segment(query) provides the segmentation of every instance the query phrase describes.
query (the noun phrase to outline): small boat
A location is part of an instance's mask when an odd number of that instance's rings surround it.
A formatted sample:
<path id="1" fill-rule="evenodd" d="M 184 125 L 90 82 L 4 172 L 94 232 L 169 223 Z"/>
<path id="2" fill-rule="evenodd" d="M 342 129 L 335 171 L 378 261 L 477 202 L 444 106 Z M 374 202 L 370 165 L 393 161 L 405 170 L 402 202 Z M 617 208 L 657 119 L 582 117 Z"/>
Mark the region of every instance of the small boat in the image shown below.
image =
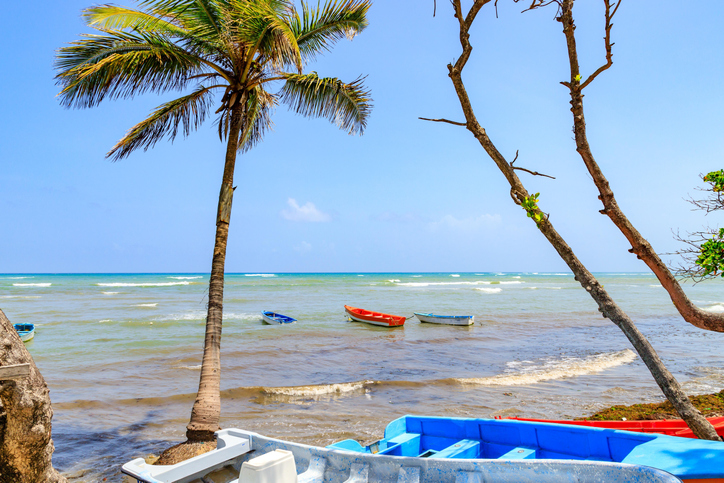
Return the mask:
<path id="1" fill-rule="evenodd" d="M 370 311 L 345 305 L 344 307 L 347 314 L 352 320 L 385 327 L 400 327 L 404 325 L 406 317 Z"/>
<path id="2" fill-rule="evenodd" d="M 367 454 L 338 449 L 317 447 L 275 439 L 239 429 L 227 429 L 216 432 L 218 448 L 175 465 L 149 465 L 141 457 L 122 465 L 122 472 L 140 483 L 181 483 L 207 481 L 230 483 L 251 483 L 258 482 L 281 483 L 534 483 L 613 482 L 668 483 L 681 482 L 678 478 L 658 469 L 619 463 L 591 461 L 513 459 L 506 460 L 402 457 L 377 454 Z"/>
<path id="3" fill-rule="evenodd" d="M 430 313 L 425 314 L 414 312 L 415 316 L 421 321 L 419 322 L 430 323 L 452 325 L 468 326 L 474 324 L 474 315 L 437 315 Z"/>
<path id="4" fill-rule="evenodd" d="M 633 432 L 591 427 L 501 419 L 486 419 L 404 416 L 388 424 L 383 439 L 365 447 L 353 440 L 346 440 L 335 443 L 328 447 L 353 451 L 365 454 L 377 454 L 424 458 L 485 459 L 490 462 L 501 460 L 544 460 L 548 461 L 565 460 L 609 462 L 642 465 L 663 470 L 685 481 L 724 483 L 724 442 L 682 438 L 658 434 Z M 580 481 L 597 481 L 591 478 Z M 605 479 L 601 481 L 617 481 Z"/>
<path id="5" fill-rule="evenodd" d="M 261 311 L 262 318 L 265 323 L 272 325 L 277 325 L 293 323 L 297 321 L 297 319 L 280 314 L 270 311 Z"/>
<path id="6" fill-rule="evenodd" d="M 14 324 L 14 327 L 23 342 L 29 341 L 29 340 L 33 339 L 34 335 L 35 328 L 34 324 L 27 323 L 29 324 Z"/>
<path id="7" fill-rule="evenodd" d="M 655 433 L 688 438 L 697 438 L 684 421 L 680 419 L 662 420 L 633 420 L 629 421 L 609 420 L 553 420 L 531 419 L 513 417 L 505 419 L 510 419 L 522 421 L 577 425 L 638 432 L 651 433 Z M 724 437 L 724 417 L 714 417 L 712 418 L 707 418 L 720 436 Z"/>

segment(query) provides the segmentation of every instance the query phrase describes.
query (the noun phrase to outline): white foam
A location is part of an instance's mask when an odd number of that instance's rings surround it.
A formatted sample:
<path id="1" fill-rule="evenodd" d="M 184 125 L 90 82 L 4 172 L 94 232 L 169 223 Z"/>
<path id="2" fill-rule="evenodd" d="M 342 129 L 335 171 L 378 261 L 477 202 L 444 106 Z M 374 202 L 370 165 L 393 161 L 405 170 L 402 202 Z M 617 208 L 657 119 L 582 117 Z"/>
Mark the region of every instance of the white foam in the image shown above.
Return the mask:
<path id="1" fill-rule="evenodd" d="M 444 286 L 467 285 L 482 285 L 480 284 L 488 285 L 492 283 L 488 281 L 476 281 L 470 282 L 464 281 L 466 282 L 410 282 L 398 283 L 399 286 L 421 287 L 434 286 Z"/>
<path id="2" fill-rule="evenodd" d="M 401 281 L 398 279 L 389 279 L 391 280 L 387 280 L 387 282 L 394 283 L 398 283 Z"/>
<path id="3" fill-rule="evenodd" d="M 415 278 L 420 278 L 423 276 L 421 275 L 413 275 L 410 277 Z"/>
<path id="4" fill-rule="evenodd" d="M 100 320 L 99 323 L 113 322 L 112 321 L 112 319 L 102 319 L 104 320 Z"/>
<path id="5" fill-rule="evenodd" d="M 245 274 L 246 277 L 275 277 L 278 275 L 274 274 Z"/>
<path id="6" fill-rule="evenodd" d="M 498 293 L 502 292 L 502 289 L 500 288 L 476 288 L 474 289 L 485 293 Z"/>
<path id="7" fill-rule="evenodd" d="M 538 289 L 538 287 L 532 286 L 528 287 L 523 287 L 526 289 L 530 289 L 534 290 Z"/>
<path id="8" fill-rule="evenodd" d="M 525 282 L 520 281 L 501 281 L 498 283 L 503 284 L 521 284 Z"/>
<path id="9" fill-rule="evenodd" d="M 180 314 L 171 314 L 154 318 L 155 321 L 201 321 L 206 320 L 207 312 L 203 311 L 199 311 L 195 312 L 191 312 Z M 261 316 L 258 314 L 248 314 L 244 313 L 240 314 L 230 313 L 223 313 L 223 320 L 258 320 Z"/>
<path id="10" fill-rule="evenodd" d="M 648 286 L 651 287 L 656 288 L 660 288 L 662 287 L 661 284 L 652 284 Z"/>
<path id="11" fill-rule="evenodd" d="M 302 386 L 290 387 L 262 387 L 263 391 L 269 394 L 275 394 L 293 396 L 313 396 L 329 394 L 338 394 L 356 391 L 362 389 L 366 386 L 375 382 L 367 379 L 366 381 L 361 381 L 346 383 L 339 383 L 323 385 Z"/>
<path id="12" fill-rule="evenodd" d="M 136 304 L 137 307 L 155 307 L 159 304 L 155 303 L 149 303 L 145 304 Z"/>
<path id="13" fill-rule="evenodd" d="M 201 276 L 169 276 L 168 278 L 172 279 L 185 280 L 199 279 L 204 278 Z"/>
<path id="14" fill-rule="evenodd" d="M 193 370 L 200 370 L 202 367 L 202 365 L 198 364 L 200 365 L 195 365 L 191 366 L 189 365 L 185 365 L 177 366 L 182 369 Z"/>
<path id="15" fill-rule="evenodd" d="M 483 378 L 461 378 L 455 380 L 462 384 L 470 384 L 488 386 L 503 386 L 530 385 L 545 381 L 562 379 L 598 373 L 615 367 L 633 362 L 638 357 L 631 349 L 609 353 L 600 354 L 583 358 L 577 358 L 573 357 L 547 361 L 537 364 L 533 363 L 522 369 L 518 369 L 516 373 L 509 373 Z M 521 366 L 520 362 L 508 363 L 508 367 L 517 368 Z M 526 363 L 531 361 L 522 361 Z"/>
<path id="16" fill-rule="evenodd" d="M 117 294 L 120 292 L 115 292 L 103 291 L 105 292 L 101 292 L 106 295 L 112 295 Z"/>
<path id="17" fill-rule="evenodd" d="M 364 275 L 360 274 L 356 275 L 359 277 L 364 277 Z"/>
<path id="18" fill-rule="evenodd" d="M 7 299 L 15 298 L 24 299 L 30 299 L 41 298 L 41 296 L 25 296 L 15 295 L 11 295 L 9 296 L 0 296 L 0 298 Z"/>
<path id="19" fill-rule="evenodd" d="M 169 286 L 188 285 L 192 282 L 184 281 L 179 282 L 159 282 L 137 283 L 97 283 L 96 286 L 111 287 L 156 287 Z"/>
<path id="20" fill-rule="evenodd" d="M 16 280 L 19 279 L 24 279 L 35 278 L 32 276 L 19 276 L 15 277 L 1 277 L 4 279 Z"/>
<path id="21" fill-rule="evenodd" d="M 716 304 L 709 307 L 704 307 L 703 310 L 714 313 L 724 313 L 724 304 L 720 303 Z"/>
<path id="22" fill-rule="evenodd" d="M 454 277 L 460 277 L 460 275 L 458 274 L 452 274 L 449 276 Z"/>
<path id="23" fill-rule="evenodd" d="M 516 279 L 520 279 L 522 277 L 520 276 L 513 276 L 512 278 Z"/>
<path id="24" fill-rule="evenodd" d="M 49 287 L 53 284 L 51 283 L 13 283 L 13 286 L 20 287 Z"/>

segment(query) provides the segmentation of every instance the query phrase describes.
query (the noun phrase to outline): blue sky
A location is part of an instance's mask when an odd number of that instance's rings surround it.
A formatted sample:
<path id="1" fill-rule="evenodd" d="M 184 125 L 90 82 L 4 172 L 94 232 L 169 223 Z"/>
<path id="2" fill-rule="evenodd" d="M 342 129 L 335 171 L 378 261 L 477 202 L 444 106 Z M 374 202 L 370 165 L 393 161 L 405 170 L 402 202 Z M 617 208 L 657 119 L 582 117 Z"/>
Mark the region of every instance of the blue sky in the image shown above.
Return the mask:
<path id="1" fill-rule="evenodd" d="M 446 68 L 461 52 L 449 2 L 439 1 L 433 18 L 433 0 L 377 0 L 370 11 L 368 28 L 351 42 L 344 41 L 307 69 L 349 80 L 365 74 L 375 103 L 365 136 L 349 136 L 326 121 L 301 118 L 280 106 L 274 117 L 275 127 L 258 147 L 239 157 L 226 269 L 231 272 L 369 271 L 559 271 L 567 269 L 522 210 L 511 202 L 505 180 L 465 128 L 417 120 L 419 116 L 463 120 Z M 59 107 L 53 69 L 54 51 L 88 31 L 79 17 L 89 0 L 12 2 L 6 6 L 6 41 L 2 43 L 0 159 L 0 272 L 209 272 L 224 148 L 210 122 L 197 132 L 114 163 L 104 155 L 126 131 L 165 99 L 151 95 L 84 110 L 69 110 Z M 713 0 L 682 3 L 668 0 L 655 4 L 625 0 L 613 22 L 614 66 L 586 89 L 585 103 L 590 144 L 624 211 L 660 253 L 677 249 L 671 230 L 689 231 L 722 221 L 693 211 L 683 199 L 701 185 L 699 174 L 724 167 L 724 102 L 721 91 L 724 2 Z M 479 119 L 501 152 L 511 159 L 520 150 L 519 165 L 555 176 L 556 180 L 521 175 L 530 192 L 541 191 L 540 205 L 585 264 L 593 271 L 646 271 L 646 267 L 627 252 L 628 245 L 608 219 L 598 214 L 597 193 L 574 147 L 566 89 L 558 83 L 568 77 L 564 37 L 551 9 L 521 14 L 522 5 L 501 0 L 496 20 L 494 9 L 485 7 L 472 30 L 473 55 L 464 76 Z M 578 1 L 576 11 L 582 71 L 588 75 L 604 61 L 602 1 Z"/>

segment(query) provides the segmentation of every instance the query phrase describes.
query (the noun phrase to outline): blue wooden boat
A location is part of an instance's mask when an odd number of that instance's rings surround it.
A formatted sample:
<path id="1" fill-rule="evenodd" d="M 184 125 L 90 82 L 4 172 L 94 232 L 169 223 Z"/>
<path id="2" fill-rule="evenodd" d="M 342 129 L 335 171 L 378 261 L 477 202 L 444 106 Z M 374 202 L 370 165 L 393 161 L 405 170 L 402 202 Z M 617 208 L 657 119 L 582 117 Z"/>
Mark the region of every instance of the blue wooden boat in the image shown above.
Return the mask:
<path id="1" fill-rule="evenodd" d="M 184 483 L 206 481 L 229 483 L 247 483 L 262 482 L 285 483 L 561 483 L 585 482 L 673 483 L 682 481 L 670 474 L 653 468 L 619 463 L 591 461 L 517 459 L 503 460 L 403 457 L 317 447 L 270 438 L 238 429 L 228 429 L 217 432 L 217 449 L 175 465 L 157 466 L 147 464 L 141 457 L 122 465 L 122 472 L 140 483 Z"/>
<path id="2" fill-rule="evenodd" d="M 35 327 L 34 324 L 29 323 L 25 324 L 14 324 L 14 328 L 19 333 L 20 339 L 24 342 L 31 340 L 34 336 Z"/>
<path id="3" fill-rule="evenodd" d="M 643 433 L 569 425 L 508 420 L 405 416 L 388 423 L 383 440 L 364 447 L 352 439 L 332 444 L 328 447 L 368 454 L 426 458 L 506 460 L 547 460 L 596 461 L 642 465 L 663 470 L 685 481 L 707 482 L 724 482 L 724 442 L 707 441 L 648 433 Z"/>
<path id="4" fill-rule="evenodd" d="M 430 313 L 424 314 L 415 312 L 414 314 L 421 322 L 428 323 L 432 323 L 450 325 L 455 325 L 468 326 L 474 324 L 474 315 L 438 315 Z"/>
<path id="5" fill-rule="evenodd" d="M 296 319 L 280 314 L 270 311 L 261 311 L 262 318 L 265 323 L 272 325 L 276 325 L 293 323 L 297 321 Z"/>

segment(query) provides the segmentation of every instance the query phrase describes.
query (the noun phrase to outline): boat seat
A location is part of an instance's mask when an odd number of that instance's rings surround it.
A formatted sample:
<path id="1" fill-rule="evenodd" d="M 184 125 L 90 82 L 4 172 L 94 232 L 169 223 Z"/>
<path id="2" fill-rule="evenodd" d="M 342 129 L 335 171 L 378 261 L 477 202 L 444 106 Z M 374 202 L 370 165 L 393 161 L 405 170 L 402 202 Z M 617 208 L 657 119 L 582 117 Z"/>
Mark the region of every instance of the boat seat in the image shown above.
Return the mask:
<path id="1" fill-rule="evenodd" d="M 298 483 L 322 483 L 324 479 L 324 474 L 326 467 L 326 459 L 322 457 L 313 457 L 310 462 L 307 470 L 304 472 L 298 475 Z"/>
<path id="2" fill-rule="evenodd" d="M 379 452 L 378 454 L 401 456 L 417 456 L 419 452 L 421 435 L 416 433 L 404 433 L 388 441 L 388 446 Z"/>
<path id="3" fill-rule="evenodd" d="M 344 483 L 368 483 L 368 473 L 369 465 L 365 463 L 351 463 L 350 476 Z"/>
<path id="4" fill-rule="evenodd" d="M 506 453 L 498 457 L 498 459 L 536 459 L 536 449 L 521 447 L 515 447 Z"/>
<path id="5" fill-rule="evenodd" d="M 459 441 L 452 445 L 436 453 L 431 457 L 438 458 L 478 458 L 480 451 L 480 441 L 470 440 L 465 439 Z"/>
<path id="6" fill-rule="evenodd" d="M 410 467 L 402 466 L 399 471 L 397 483 L 420 483 L 420 467 Z"/>

